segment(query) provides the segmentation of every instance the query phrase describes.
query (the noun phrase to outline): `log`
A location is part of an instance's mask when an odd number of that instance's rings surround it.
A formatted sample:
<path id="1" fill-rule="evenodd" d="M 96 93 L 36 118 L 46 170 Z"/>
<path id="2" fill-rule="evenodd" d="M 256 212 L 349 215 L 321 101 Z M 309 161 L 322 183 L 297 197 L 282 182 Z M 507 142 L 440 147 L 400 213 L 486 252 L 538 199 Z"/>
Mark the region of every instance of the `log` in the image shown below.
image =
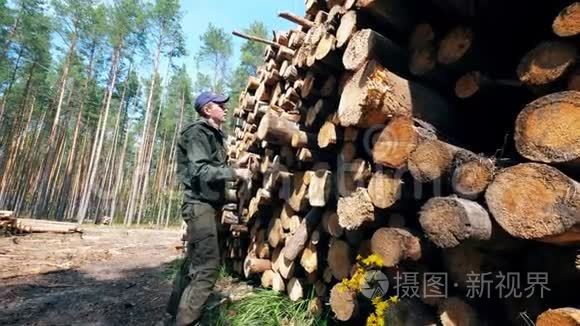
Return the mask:
<path id="1" fill-rule="evenodd" d="M 301 148 L 306 147 L 310 148 L 317 147 L 317 135 L 315 134 L 303 131 L 299 131 L 292 135 L 292 137 L 291 144 L 293 148 Z"/>
<path id="2" fill-rule="evenodd" d="M 430 123 L 438 130 L 449 130 L 454 123 L 454 117 L 449 111 L 447 103 L 436 93 L 416 83 L 402 78 L 388 71 L 375 61 L 371 60 L 361 67 L 347 82 L 342 93 L 338 110 L 338 117 L 341 125 L 346 127 L 351 126 L 362 128 L 368 128 L 374 125 L 383 123 L 393 116 L 412 116 Z"/>
<path id="3" fill-rule="evenodd" d="M 471 28 L 464 26 L 457 26 L 449 31 L 440 42 L 437 54 L 437 62 L 447 65 L 455 63 L 462 59 L 470 49 L 474 40 L 474 34 Z"/>
<path id="4" fill-rule="evenodd" d="M 300 261 L 300 265 L 303 267 L 306 272 L 311 273 L 317 271 L 318 267 L 318 255 L 316 245 L 312 243 L 309 243 L 304 249 L 302 253 Z"/>
<path id="5" fill-rule="evenodd" d="M 401 73 L 407 70 L 402 68 L 407 66 L 407 56 L 405 51 L 392 41 L 380 34 L 370 29 L 363 29 L 355 33 L 349 41 L 341 62 L 347 70 L 359 70 L 368 60 L 375 60 L 381 64 L 398 73 Z"/>
<path id="6" fill-rule="evenodd" d="M 449 297 L 444 300 L 439 307 L 438 312 L 440 321 L 443 326 L 462 326 L 479 325 L 479 323 L 476 312 L 474 309 L 458 297 Z"/>
<path id="7" fill-rule="evenodd" d="M 578 67 L 571 73 L 568 79 L 567 88 L 567 90 L 576 91 L 580 91 L 580 67 Z"/>
<path id="8" fill-rule="evenodd" d="M 521 87 L 522 83 L 518 80 L 513 80 L 492 78 L 478 71 L 471 71 L 461 76 L 456 82 L 454 90 L 457 97 L 462 99 L 469 98 L 482 91 L 488 89 L 495 87 Z"/>
<path id="9" fill-rule="evenodd" d="M 335 68 L 340 68 L 340 62 L 333 57 L 335 53 L 333 52 L 336 47 L 336 37 L 331 33 L 327 32 L 323 34 L 323 35 L 314 52 L 314 56 L 315 60 L 322 61 L 326 63 Z"/>
<path id="10" fill-rule="evenodd" d="M 340 160 L 344 163 L 348 163 L 352 162 L 355 158 L 357 154 L 357 150 L 356 145 L 352 142 L 345 142 L 342 147 L 341 149 L 340 156 Z"/>
<path id="11" fill-rule="evenodd" d="M 282 117 L 271 111 L 269 111 L 262 118 L 258 127 L 256 134 L 259 140 L 265 140 L 269 143 L 283 145 L 287 145 L 291 144 L 292 136 L 295 133 L 299 130 L 297 124 Z"/>
<path id="12" fill-rule="evenodd" d="M 400 34 L 408 34 L 413 28 L 415 21 L 414 10 L 416 10 L 415 6 L 407 1 L 394 0 L 392 1 L 370 0 L 359 0 L 356 2 L 356 6 L 359 10 L 370 13 L 377 21 L 386 22 Z"/>
<path id="13" fill-rule="evenodd" d="M 517 68 L 517 74 L 520 81 L 528 85 L 537 86 L 549 84 L 563 77 L 568 70 L 576 63 L 578 53 L 575 46 L 563 41 L 547 41 L 541 43 L 536 47 L 528 52 L 521 60 Z"/>
<path id="14" fill-rule="evenodd" d="M 290 12 L 282 11 L 284 12 L 279 12 L 278 15 L 280 17 L 288 20 L 301 26 L 307 30 L 308 29 L 314 26 L 314 22 Z"/>
<path id="15" fill-rule="evenodd" d="M 279 48 L 283 47 L 281 44 L 271 41 L 258 37 L 250 35 L 245 34 L 237 31 L 233 31 L 232 34 L 239 37 L 252 41 L 261 43 L 269 45 L 271 47 L 275 48 Z"/>
<path id="16" fill-rule="evenodd" d="M 454 166 L 452 176 L 451 184 L 454 192 L 461 197 L 474 200 L 481 196 L 484 192 L 489 184 L 493 179 L 495 172 L 495 166 L 493 160 L 481 156 L 463 155 L 461 152 L 455 155 L 453 166 Z"/>
<path id="17" fill-rule="evenodd" d="M 580 242 L 580 233 L 572 227 L 580 222 L 580 183 L 571 179 L 558 170 L 547 165 L 536 163 L 522 163 L 500 171 L 488 188 L 485 194 L 485 199 L 488 207 L 493 216 L 503 229 L 516 238 L 544 241 L 562 244 Z"/>
<path id="18" fill-rule="evenodd" d="M 417 181 L 424 182 L 431 182 L 439 179 L 449 174 L 453 165 L 453 160 L 455 156 L 461 149 L 457 147 L 441 141 L 435 139 L 422 142 L 412 151 L 407 160 L 407 166 L 411 174 Z"/>
<path id="19" fill-rule="evenodd" d="M 313 107 L 310 108 L 307 113 L 305 123 L 305 127 L 313 127 L 319 123 L 322 119 L 326 118 L 331 110 L 336 108 L 331 100 L 319 98 L 316 102 Z"/>
<path id="20" fill-rule="evenodd" d="M 345 230 L 340 226 L 338 216 L 334 210 L 328 210 L 323 213 L 321 224 L 322 224 L 322 229 L 333 237 L 337 238 L 341 237 Z"/>
<path id="21" fill-rule="evenodd" d="M 451 248 L 456 246 L 469 240 L 489 240 L 492 233 L 492 225 L 491 220 L 486 210 L 476 202 L 452 196 L 447 197 L 435 197 L 428 200 L 421 208 L 419 221 L 428 238 L 440 248 Z"/>
<path id="22" fill-rule="evenodd" d="M 574 36 L 580 34 L 580 2 L 574 2 L 568 6 L 563 9 L 557 16 L 554 20 L 552 25 L 552 29 L 555 34 L 562 37 L 569 37 Z"/>
<path id="23" fill-rule="evenodd" d="M 291 301 L 297 301 L 303 298 L 304 294 L 303 287 L 299 279 L 295 278 L 292 278 L 288 283 L 287 288 L 287 292 L 289 297 Z"/>
<path id="24" fill-rule="evenodd" d="M 332 96 L 336 93 L 337 83 L 336 77 L 333 75 L 331 75 L 327 77 L 327 78 L 324 82 L 320 90 L 320 95 L 323 97 L 328 97 Z"/>
<path id="25" fill-rule="evenodd" d="M 320 148 L 328 148 L 329 146 L 337 144 L 338 140 L 337 127 L 330 121 L 326 121 L 320 129 L 317 138 L 317 143 Z"/>
<path id="26" fill-rule="evenodd" d="M 9 217 L 13 215 L 13 211 L 5 210 L 0 210 L 0 217 Z"/>
<path id="27" fill-rule="evenodd" d="M 373 146 L 372 151 L 373 161 L 378 164 L 393 168 L 400 168 L 405 165 L 410 155 L 417 145 L 418 140 L 418 136 L 415 130 L 412 118 L 403 116 L 397 116 L 389 121 L 386 127 L 382 130 Z"/>
<path id="28" fill-rule="evenodd" d="M 244 261 L 243 270 L 244 268 L 244 274 L 247 279 L 250 275 L 257 273 L 262 273 L 266 271 L 271 269 L 271 260 L 267 259 L 252 258 L 248 255 Z"/>
<path id="29" fill-rule="evenodd" d="M 427 44 L 423 46 L 418 48 L 412 49 L 411 55 L 408 67 L 410 72 L 414 75 L 419 76 L 423 76 L 430 72 L 434 71 L 437 64 L 437 52 L 433 44 Z"/>
<path id="30" fill-rule="evenodd" d="M 333 187 L 332 180 L 332 175 L 331 171 L 324 169 L 318 169 L 313 172 L 312 176 L 308 190 L 308 196 L 309 202 L 312 207 L 325 207 L 330 198 Z"/>
<path id="31" fill-rule="evenodd" d="M 280 218 L 271 218 L 269 223 L 268 230 L 268 243 L 275 249 L 278 245 L 282 243 L 283 237 L 282 223 Z"/>
<path id="32" fill-rule="evenodd" d="M 292 192 L 287 202 L 294 211 L 299 212 L 304 212 L 309 205 L 309 201 L 307 195 L 308 187 L 310 183 L 312 173 L 310 170 L 305 172 L 298 172 L 294 174 L 293 179 L 293 183 Z"/>
<path id="33" fill-rule="evenodd" d="M 312 208 L 302 221 L 293 235 L 286 240 L 284 251 L 284 255 L 287 260 L 294 261 L 296 258 L 302 251 L 306 245 L 307 241 L 314 230 L 320 222 L 322 211 L 320 208 Z"/>
<path id="34" fill-rule="evenodd" d="M 349 320 L 358 314 L 358 302 L 356 298 L 356 292 L 352 291 L 353 290 L 343 288 L 339 282 L 331 288 L 329 302 L 332 310 L 338 320 L 343 321 L 347 321 Z"/>
<path id="35" fill-rule="evenodd" d="M 402 183 L 400 176 L 397 176 L 395 172 L 390 170 L 378 171 L 374 173 L 370 180 L 368 187 L 368 192 L 373 205 L 378 208 L 385 209 L 391 207 L 400 198 Z"/>
<path id="36" fill-rule="evenodd" d="M 514 137 L 516 148 L 521 155 L 533 161 L 548 163 L 560 163 L 575 166 L 580 166 L 580 92 L 574 91 L 565 91 L 544 96 L 530 103 L 517 115 Z"/>
<path id="37" fill-rule="evenodd" d="M 332 274 L 337 280 L 341 280 L 345 278 L 349 275 L 352 264 L 351 250 L 349 245 L 347 242 L 333 238 L 331 241 L 330 246 L 327 257 L 327 262 L 329 267 Z"/>
<path id="38" fill-rule="evenodd" d="M 284 280 L 280 274 L 276 272 L 273 274 L 272 285 L 272 289 L 275 291 L 280 292 L 284 292 L 286 287 L 285 286 Z"/>
<path id="39" fill-rule="evenodd" d="M 357 28 L 357 13 L 353 10 L 349 10 L 341 17 L 341 21 L 336 33 L 336 48 L 342 48 L 351 39 L 352 35 L 356 32 Z"/>
<path id="40" fill-rule="evenodd" d="M 564 308 L 548 309 L 548 310 L 539 315 L 536 321 L 536 326 L 548 326 L 552 325 L 565 326 L 576 326 L 580 325 L 580 309 L 569 307 Z"/>
<path id="41" fill-rule="evenodd" d="M 276 265 L 275 269 L 284 279 L 288 280 L 293 277 L 295 268 L 295 262 L 291 260 L 286 259 L 284 254 L 285 250 L 285 248 L 283 248 L 280 253 L 276 258 L 274 265 Z"/>
<path id="42" fill-rule="evenodd" d="M 352 230 L 360 227 L 363 223 L 375 221 L 375 210 L 368 192 L 367 189 L 361 187 L 347 197 L 340 197 L 337 206 L 337 212 L 340 226 L 347 230 Z"/>
<path id="43" fill-rule="evenodd" d="M 265 271 L 264 272 L 261 276 L 261 286 L 264 288 L 271 288 L 273 284 L 273 280 L 275 276 L 276 272 L 275 272 L 270 269 Z"/>
<path id="44" fill-rule="evenodd" d="M 383 259 L 383 263 L 385 267 L 391 267 L 395 266 L 400 262 L 409 259 L 415 261 L 421 258 L 421 246 L 419 238 L 412 235 L 408 230 L 401 228 L 396 228 L 389 227 L 385 228 L 381 228 L 375 231 L 371 239 L 371 247 L 373 252 L 377 254 Z"/>
<path id="45" fill-rule="evenodd" d="M 409 37 L 408 44 L 408 48 L 412 50 L 413 49 L 417 49 L 422 48 L 433 43 L 435 39 L 435 33 L 433 29 L 432 25 L 426 22 L 416 24 L 412 32 Z"/>

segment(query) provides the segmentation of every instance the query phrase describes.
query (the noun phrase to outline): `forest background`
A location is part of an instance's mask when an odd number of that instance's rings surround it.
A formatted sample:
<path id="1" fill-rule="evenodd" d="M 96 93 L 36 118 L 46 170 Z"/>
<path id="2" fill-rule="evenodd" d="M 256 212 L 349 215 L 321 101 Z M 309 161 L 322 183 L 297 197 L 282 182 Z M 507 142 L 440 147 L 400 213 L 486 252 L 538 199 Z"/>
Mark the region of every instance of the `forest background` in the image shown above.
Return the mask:
<path id="1" fill-rule="evenodd" d="M 263 45 L 232 38 L 231 31 L 235 29 L 270 39 L 273 30 L 288 29 L 288 23 L 275 18 L 276 12 L 285 9 L 303 11 L 303 4 L 299 0 L 283 1 L 254 0 L 249 3 L 223 0 L 204 1 L 154 0 L 0 0 L 0 209 L 14 211 L 18 216 L 61 220 L 94 221 L 106 216 L 112 217 L 115 224 L 168 226 L 182 221 L 178 213 L 183 193 L 175 174 L 175 146 L 180 127 L 195 118 L 193 102 L 197 93 L 207 89 L 231 95 L 229 116 L 237 103 L 239 94 L 262 60 Z M 234 121 L 230 116 L 225 126 L 226 132 L 231 132 Z"/>

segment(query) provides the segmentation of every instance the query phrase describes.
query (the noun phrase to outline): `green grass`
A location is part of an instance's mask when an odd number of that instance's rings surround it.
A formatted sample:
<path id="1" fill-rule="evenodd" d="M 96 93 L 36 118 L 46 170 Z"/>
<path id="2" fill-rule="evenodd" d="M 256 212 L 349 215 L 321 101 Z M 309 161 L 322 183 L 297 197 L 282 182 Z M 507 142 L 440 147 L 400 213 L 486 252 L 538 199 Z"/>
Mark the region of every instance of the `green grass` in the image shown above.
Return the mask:
<path id="1" fill-rule="evenodd" d="M 204 315 L 204 321 L 207 325 L 228 326 L 263 326 L 292 325 L 297 326 L 316 325 L 325 326 L 326 322 L 325 314 L 314 316 L 310 316 L 308 312 L 308 305 L 309 299 L 304 299 L 293 303 L 286 294 L 266 289 L 256 289 L 253 294 L 246 298 L 236 302 L 225 304 L 208 311 Z"/>
<path id="2" fill-rule="evenodd" d="M 182 261 L 183 263 L 184 258 L 178 258 L 168 263 L 166 268 L 161 272 L 161 277 L 166 280 L 171 281 L 173 281 L 176 275 L 181 267 Z"/>
<path id="3" fill-rule="evenodd" d="M 301 326 L 312 325 L 325 326 L 328 312 L 315 316 L 310 316 L 308 312 L 308 304 L 313 295 L 311 292 L 310 297 L 293 303 L 286 294 L 266 289 L 256 288 L 250 296 L 239 301 L 233 302 L 226 301 L 225 303 L 205 311 L 202 325 L 231 326 L 269 326 L 286 325 Z M 181 266 L 183 258 L 179 258 L 169 263 L 162 275 L 164 279 L 172 281 Z M 233 276 L 226 266 L 221 265 L 219 271 L 218 280 Z"/>

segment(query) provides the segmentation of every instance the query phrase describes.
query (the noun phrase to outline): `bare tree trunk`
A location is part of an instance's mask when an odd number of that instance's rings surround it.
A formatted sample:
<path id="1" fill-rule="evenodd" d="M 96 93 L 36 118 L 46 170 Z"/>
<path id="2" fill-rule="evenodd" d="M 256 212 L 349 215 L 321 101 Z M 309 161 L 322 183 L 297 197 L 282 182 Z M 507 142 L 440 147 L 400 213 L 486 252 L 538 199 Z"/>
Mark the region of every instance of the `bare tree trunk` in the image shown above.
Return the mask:
<path id="1" fill-rule="evenodd" d="M 137 224 L 140 224 L 142 218 L 148 186 L 149 174 L 150 167 L 154 151 L 155 140 L 161 112 L 162 111 L 161 102 L 160 103 L 159 108 L 153 132 L 151 135 L 150 145 L 148 146 L 148 150 L 146 149 L 147 154 L 146 159 L 144 170 L 143 169 L 144 174 L 144 178 L 142 188 L 140 193 L 141 193 L 138 212 L 137 217 Z"/>
<path id="2" fill-rule="evenodd" d="M 74 51 L 76 46 L 77 38 L 76 34 L 73 34 L 70 45 L 67 51 L 66 59 L 64 69 L 60 81 L 61 85 L 60 88 L 60 92 L 58 100 L 57 108 L 51 129 L 48 143 L 50 149 L 52 146 L 52 142 L 55 136 L 56 128 L 58 124 L 63 102 L 65 89 L 72 59 L 72 55 Z"/>
<path id="3" fill-rule="evenodd" d="M 137 154 L 136 166 L 134 172 L 129 203 L 127 209 L 127 223 L 129 226 L 132 222 L 137 198 L 136 198 L 140 183 L 140 177 L 143 172 L 143 161 L 145 156 L 146 140 L 148 133 L 152 102 L 153 95 L 155 84 L 155 79 L 158 69 L 162 46 L 162 37 L 160 37 L 157 43 L 157 47 L 152 75 L 150 83 L 149 92 L 146 108 L 144 126 L 141 139 L 142 143 Z"/>
<path id="4" fill-rule="evenodd" d="M 92 186 L 94 182 L 98 168 L 99 160 L 102 148 L 107 120 L 112 96 L 115 86 L 120 58 L 121 46 L 115 47 L 112 63 L 112 74 L 110 77 L 110 84 L 108 88 L 107 98 L 104 110 L 104 115 L 102 123 L 102 131 L 99 136 L 96 154 L 95 156 L 94 165 L 90 173 L 89 181 L 87 189 L 84 191 L 78 215 L 78 221 L 81 225 L 86 215 L 86 214 L 91 193 Z"/>

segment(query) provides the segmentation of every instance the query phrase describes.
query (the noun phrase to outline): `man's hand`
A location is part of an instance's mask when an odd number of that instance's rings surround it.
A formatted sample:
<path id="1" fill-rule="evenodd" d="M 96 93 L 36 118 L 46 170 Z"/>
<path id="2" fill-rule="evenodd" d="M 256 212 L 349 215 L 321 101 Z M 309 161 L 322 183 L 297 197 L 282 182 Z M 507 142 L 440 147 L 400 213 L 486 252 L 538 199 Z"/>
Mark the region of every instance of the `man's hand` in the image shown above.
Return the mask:
<path id="1" fill-rule="evenodd" d="M 237 178 L 242 180 L 247 181 L 251 180 L 252 176 L 252 174 L 250 170 L 246 168 L 238 168 L 233 170 Z"/>
<path id="2" fill-rule="evenodd" d="M 249 164 L 251 157 L 252 157 L 250 153 L 245 153 L 236 161 L 235 165 L 239 168 L 247 167 L 248 163 Z"/>

